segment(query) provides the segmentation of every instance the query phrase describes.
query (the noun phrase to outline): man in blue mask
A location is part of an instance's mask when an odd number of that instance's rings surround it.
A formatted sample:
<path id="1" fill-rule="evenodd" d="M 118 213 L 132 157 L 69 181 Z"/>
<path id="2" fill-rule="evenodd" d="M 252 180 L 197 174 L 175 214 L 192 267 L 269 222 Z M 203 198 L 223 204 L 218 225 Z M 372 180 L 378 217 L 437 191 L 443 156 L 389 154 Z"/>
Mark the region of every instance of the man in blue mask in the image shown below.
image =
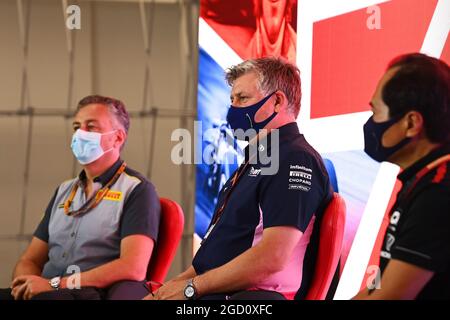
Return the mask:
<path id="1" fill-rule="evenodd" d="M 403 170 L 397 177 L 402 183 L 402 187 L 390 212 L 390 222 L 386 232 L 380 255 L 381 281 L 378 285 L 379 289 L 370 290 L 365 289 L 354 298 L 359 299 L 450 299 L 450 110 L 450 68 L 445 62 L 419 53 L 402 55 L 393 60 L 378 85 L 371 101 L 373 115 L 364 126 L 365 152 L 376 161 L 387 161 L 399 165 Z"/>
<path id="2" fill-rule="evenodd" d="M 129 127 L 129 117 L 123 103 L 116 99 L 96 95 L 83 98 L 78 105 L 73 123 L 72 152 L 83 168 L 78 177 L 64 182 L 58 186 L 36 231 L 32 240 L 15 267 L 11 289 L 0 289 L 0 299 L 46 299 L 67 300 L 90 299 L 142 299 L 149 291 L 145 284 L 146 271 L 158 234 L 160 214 L 159 198 L 153 186 L 145 177 L 128 167 L 120 157 L 120 153 L 125 143 Z"/>
<path id="3" fill-rule="evenodd" d="M 301 92 L 298 68 L 282 59 L 270 58 L 260 58 L 243 62 L 227 70 L 226 79 L 231 87 L 231 104 L 227 118 L 232 129 L 236 131 L 254 131 L 246 136 L 251 138 L 245 153 L 245 161 L 225 184 L 219 194 L 214 214 L 206 235 L 189 268 L 174 279 L 165 284 L 147 299 L 291 299 L 304 297 L 312 276 L 318 244 L 318 228 L 323 210 L 331 197 L 330 182 L 320 155 L 311 147 L 299 131 L 296 120 L 299 113 Z M 278 171 L 268 174 L 267 167 L 250 148 L 265 136 L 268 145 L 261 144 L 252 150 L 267 151 L 279 160 Z M 279 139 L 272 140 L 275 134 Z"/>

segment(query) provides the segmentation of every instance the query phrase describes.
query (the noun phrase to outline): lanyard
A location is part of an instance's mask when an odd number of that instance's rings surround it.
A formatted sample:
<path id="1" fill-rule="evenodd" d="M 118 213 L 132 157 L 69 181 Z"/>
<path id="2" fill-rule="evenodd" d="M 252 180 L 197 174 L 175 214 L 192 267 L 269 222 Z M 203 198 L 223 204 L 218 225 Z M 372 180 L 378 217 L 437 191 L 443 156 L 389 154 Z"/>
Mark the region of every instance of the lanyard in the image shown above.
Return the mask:
<path id="1" fill-rule="evenodd" d="M 237 183 L 242 176 L 249 164 L 257 155 L 257 153 L 250 155 L 248 160 L 243 164 L 239 168 L 234 174 L 231 180 L 231 184 L 223 202 L 220 208 L 216 211 L 211 220 L 210 226 L 209 226 L 207 231 L 201 243 L 203 244 L 221 217 L 230 198 L 232 192 Z M 267 131 L 257 136 L 257 141 L 263 138 L 267 135 Z"/>
<path id="2" fill-rule="evenodd" d="M 230 197 L 234 187 L 237 183 L 239 179 L 245 171 L 245 170 L 248 165 L 250 160 L 246 162 L 236 171 L 231 179 L 231 184 L 228 192 L 225 196 L 223 203 L 220 208 L 216 211 L 211 220 L 211 223 L 204 237 L 201 242 L 201 244 L 203 244 L 219 220 L 223 213 L 227 203 Z"/>
<path id="3" fill-rule="evenodd" d="M 245 171 L 249 163 L 249 161 L 247 161 L 239 168 L 233 176 L 231 180 L 231 184 L 229 190 L 225 196 L 223 203 L 219 209 L 217 210 L 212 219 L 212 224 L 215 225 L 220 218 L 223 213 L 227 203 L 228 203 L 230 197 L 234 187 L 237 183 L 242 175 Z"/>
<path id="4" fill-rule="evenodd" d="M 411 186 L 408 190 L 405 195 L 405 197 L 410 194 L 412 190 L 416 187 L 417 183 L 428 173 L 432 170 L 439 166 L 444 164 L 450 161 L 450 154 L 448 154 L 441 157 L 430 163 L 420 170 L 415 176 Z"/>
<path id="5" fill-rule="evenodd" d="M 218 209 L 212 218 L 211 223 L 211 228 L 210 226 L 204 238 L 205 240 L 214 226 L 218 221 L 223 213 L 224 210 L 233 190 L 233 189 L 239 180 L 249 164 L 257 155 L 256 151 L 254 154 L 249 155 L 248 160 L 236 171 L 231 179 L 231 184 L 228 192 L 225 196 L 222 206 Z M 259 133 L 257 137 L 256 143 L 268 135 L 267 131 L 262 132 L 264 133 Z"/>
<path id="6" fill-rule="evenodd" d="M 223 202 L 221 206 L 215 213 L 211 220 L 211 223 L 201 243 L 202 244 L 207 238 L 221 217 L 230 198 L 231 194 L 234 189 L 235 186 L 239 180 L 242 176 L 250 162 L 256 155 L 253 156 L 248 158 L 250 159 L 243 164 L 242 164 L 240 168 L 236 171 L 231 179 L 231 184 Z"/>
<path id="7" fill-rule="evenodd" d="M 79 209 L 74 211 L 70 211 L 70 208 L 79 186 L 79 183 L 77 183 L 73 186 L 70 194 L 68 198 L 64 204 L 64 211 L 66 215 L 71 216 L 76 216 L 84 214 L 93 209 L 100 203 L 109 191 L 111 186 L 115 183 L 126 168 L 126 163 L 124 162 L 116 172 L 112 178 L 108 183 L 97 192 Z"/>

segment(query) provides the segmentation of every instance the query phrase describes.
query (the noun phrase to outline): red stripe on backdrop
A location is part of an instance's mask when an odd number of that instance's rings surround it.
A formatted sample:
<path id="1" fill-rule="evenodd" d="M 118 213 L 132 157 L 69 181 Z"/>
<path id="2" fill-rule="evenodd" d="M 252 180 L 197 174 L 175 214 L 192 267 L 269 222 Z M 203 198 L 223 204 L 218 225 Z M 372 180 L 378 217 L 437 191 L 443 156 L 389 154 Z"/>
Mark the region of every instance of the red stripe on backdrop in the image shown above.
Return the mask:
<path id="1" fill-rule="evenodd" d="M 379 5 L 381 28 L 370 30 L 367 26 L 367 21 L 372 15 L 365 9 L 359 10 L 314 23 L 313 45 L 311 113 L 311 118 L 317 118 L 371 110 L 368 104 L 377 82 L 383 73 L 388 62 L 394 57 L 400 54 L 420 50 L 438 0 L 396 0 Z"/>
<path id="2" fill-rule="evenodd" d="M 441 57 L 441 59 L 445 61 L 446 63 L 450 65 L 450 32 L 449 35 L 447 37 L 446 43 L 443 50 Z"/>
<path id="3" fill-rule="evenodd" d="M 387 226 L 388 228 L 390 218 L 389 214 L 397 198 L 397 194 L 400 190 L 402 186 L 401 180 L 397 180 L 395 185 L 386 211 L 379 231 L 377 237 L 375 244 L 373 248 L 369 262 L 366 268 L 366 271 L 369 266 L 379 266 L 381 249 L 384 241 L 384 237 L 386 232 Z M 367 280 L 373 274 L 366 273 L 363 280 L 361 284 L 361 290 L 365 289 L 367 285 Z"/>

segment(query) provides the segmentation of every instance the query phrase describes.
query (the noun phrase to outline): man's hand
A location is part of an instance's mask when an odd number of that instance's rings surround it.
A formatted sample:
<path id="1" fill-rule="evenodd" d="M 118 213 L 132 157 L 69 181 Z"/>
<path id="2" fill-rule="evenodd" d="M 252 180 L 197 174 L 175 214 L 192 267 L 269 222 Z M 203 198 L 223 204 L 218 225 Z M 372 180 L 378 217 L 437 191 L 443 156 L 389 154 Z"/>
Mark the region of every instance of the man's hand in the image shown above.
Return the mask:
<path id="1" fill-rule="evenodd" d="M 382 300 L 414 300 L 433 276 L 434 272 L 400 260 L 395 259 L 391 259 L 388 263 L 384 271 L 381 279 L 380 288 L 375 290 L 369 295 L 367 289 L 365 294 L 359 294 L 353 299 Z"/>
<path id="2" fill-rule="evenodd" d="M 187 284 L 186 280 L 171 280 L 162 286 L 156 291 L 152 294 L 147 295 L 143 300 L 186 300 L 184 294 L 184 290 Z"/>
<path id="3" fill-rule="evenodd" d="M 35 275 L 27 275 L 21 276 L 15 278 L 12 284 L 12 295 L 16 301 L 21 299 L 25 300 L 29 300 L 36 295 L 40 293 L 53 290 L 52 289 L 49 283 L 49 280 Z"/>

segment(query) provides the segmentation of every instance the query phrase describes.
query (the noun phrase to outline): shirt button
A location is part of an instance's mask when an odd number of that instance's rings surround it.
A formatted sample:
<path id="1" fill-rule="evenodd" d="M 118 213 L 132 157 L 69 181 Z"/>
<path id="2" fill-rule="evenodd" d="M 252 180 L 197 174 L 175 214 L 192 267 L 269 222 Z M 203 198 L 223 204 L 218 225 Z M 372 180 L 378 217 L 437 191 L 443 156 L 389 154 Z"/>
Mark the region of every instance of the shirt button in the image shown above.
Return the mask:
<path id="1" fill-rule="evenodd" d="M 70 236 L 73 238 L 75 236 L 75 232 L 72 232 Z"/>

